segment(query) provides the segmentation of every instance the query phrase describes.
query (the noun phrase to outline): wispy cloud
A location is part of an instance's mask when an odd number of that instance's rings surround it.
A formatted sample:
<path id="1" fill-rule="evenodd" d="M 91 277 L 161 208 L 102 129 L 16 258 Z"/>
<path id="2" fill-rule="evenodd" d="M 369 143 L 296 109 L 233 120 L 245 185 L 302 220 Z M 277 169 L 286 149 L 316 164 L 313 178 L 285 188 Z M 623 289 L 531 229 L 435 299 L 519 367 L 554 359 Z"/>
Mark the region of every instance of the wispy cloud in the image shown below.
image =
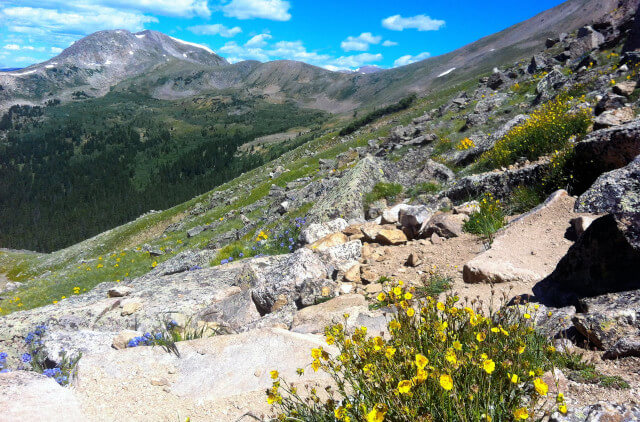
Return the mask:
<path id="1" fill-rule="evenodd" d="M 403 66 L 409 64 L 429 58 L 432 55 L 428 52 L 423 52 L 414 56 L 410 55 L 405 55 L 400 57 L 394 61 L 394 67 Z"/>
<path id="2" fill-rule="evenodd" d="M 387 47 L 395 46 L 399 44 L 398 43 L 393 41 L 387 40 L 385 40 L 382 44 L 382 46 Z"/>
<path id="3" fill-rule="evenodd" d="M 383 38 L 380 36 L 375 36 L 370 32 L 365 32 L 356 37 L 352 36 L 347 37 L 341 44 L 341 48 L 345 51 L 367 51 L 372 44 L 379 44 Z"/>
<path id="4" fill-rule="evenodd" d="M 232 27 L 234 28 L 229 28 L 224 25 L 220 24 L 212 24 L 210 25 L 199 25 L 190 27 L 187 29 L 196 34 L 205 35 L 219 35 L 226 38 L 231 38 L 243 31 L 239 26 Z"/>
<path id="5" fill-rule="evenodd" d="M 245 43 L 245 47 L 254 48 L 259 48 L 263 47 L 267 45 L 267 40 L 271 39 L 272 37 L 273 36 L 267 33 L 263 33 L 254 36 Z"/>
<path id="6" fill-rule="evenodd" d="M 291 19 L 291 14 L 288 12 L 291 6 L 289 2 L 284 0 L 230 0 L 232 1 L 221 8 L 225 16 L 241 19 L 251 19 L 258 18 L 279 21 L 287 21 Z"/>
<path id="7" fill-rule="evenodd" d="M 382 20 L 382 26 L 388 29 L 396 31 L 402 31 L 405 29 L 416 29 L 419 31 L 436 31 L 442 28 L 447 23 L 443 20 L 433 19 L 426 15 L 418 15 L 411 17 L 403 17 L 400 15 L 393 15 Z"/>

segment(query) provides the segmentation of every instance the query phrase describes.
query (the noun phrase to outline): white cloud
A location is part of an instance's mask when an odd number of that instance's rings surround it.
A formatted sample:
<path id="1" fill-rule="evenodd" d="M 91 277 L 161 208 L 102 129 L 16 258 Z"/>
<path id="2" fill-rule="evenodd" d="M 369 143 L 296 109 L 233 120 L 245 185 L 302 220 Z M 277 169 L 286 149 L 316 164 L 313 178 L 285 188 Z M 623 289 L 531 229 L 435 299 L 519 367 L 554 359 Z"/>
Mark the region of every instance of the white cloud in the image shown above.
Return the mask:
<path id="1" fill-rule="evenodd" d="M 62 48 L 56 47 L 51 47 L 50 50 L 52 53 L 56 53 L 57 54 L 62 52 L 63 50 Z"/>
<path id="2" fill-rule="evenodd" d="M 365 32 L 356 37 L 350 36 L 341 43 L 341 48 L 345 51 L 368 51 L 370 44 L 378 44 L 382 40 L 382 36 L 375 36 L 369 32 Z"/>
<path id="3" fill-rule="evenodd" d="M 423 60 L 430 57 L 432 55 L 428 52 L 424 52 L 414 56 L 410 55 L 401 56 L 401 57 L 394 61 L 394 67 L 402 66 Z"/>
<path id="4" fill-rule="evenodd" d="M 386 40 L 381 44 L 385 47 L 395 46 L 399 44 L 398 43 L 393 41 L 387 40 Z"/>
<path id="5" fill-rule="evenodd" d="M 434 31 L 438 30 L 445 25 L 446 21 L 433 19 L 425 15 L 419 15 L 411 17 L 403 17 L 400 15 L 394 15 L 382 20 L 382 26 L 388 29 L 396 31 L 402 31 L 405 29 L 416 29 L 419 31 Z"/>
<path id="6" fill-rule="evenodd" d="M 268 19 L 278 21 L 287 21 L 291 19 L 291 14 L 289 13 L 290 3 L 284 0 L 231 0 L 231 2 L 222 7 L 223 12 L 225 16 L 241 19 L 250 19 L 257 18 Z"/>
<path id="7" fill-rule="evenodd" d="M 68 12 L 69 11 L 87 9 L 98 7 L 113 9 L 124 11 L 148 13 L 166 16 L 191 17 L 195 16 L 208 17 L 212 14 L 209 9 L 207 0 L 75 0 L 71 2 L 67 0 L 5 0 L 5 2 L 17 4 L 21 6 L 28 6 Z"/>
<path id="8" fill-rule="evenodd" d="M 267 61 L 271 59 L 268 54 L 260 48 L 249 48 L 239 45 L 233 41 L 229 41 L 217 51 L 224 56 L 229 62 L 233 63 L 244 60 L 250 60 Z"/>
<path id="9" fill-rule="evenodd" d="M 8 44 L 3 47 L 3 48 L 9 50 L 20 50 L 21 47 L 19 45 L 15 44 Z"/>
<path id="10" fill-rule="evenodd" d="M 110 7 L 138 10 L 144 12 L 170 16 L 191 17 L 195 16 L 208 17 L 212 14 L 208 7 L 207 0 L 88 0 L 89 2 Z"/>
<path id="11" fill-rule="evenodd" d="M 333 60 L 331 64 L 339 67 L 340 68 L 357 68 L 370 63 L 381 61 L 383 58 L 382 54 L 361 53 L 356 55 L 339 57 Z"/>
<path id="12" fill-rule="evenodd" d="M 27 32 L 32 29 L 35 34 L 45 35 L 50 32 L 61 34 L 85 35 L 106 28 L 117 28 L 128 29 L 132 31 L 139 31 L 143 29 L 145 23 L 158 21 L 154 17 L 102 7 L 93 7 L 89 9 L 79 9 L 63 12 L 52 9 L 25 7 L 11 7 L 0 10 L 0 20 L 10 23 L 9 30 L 20 32 Z"/>
<path id="13" fill-rule="evenodd" d="M 194 26 L 187 28 L 192 32 L 197 34 L 210 35 L 219 35 L 226 38 L 230 38 L 242 32 L 241 28 L 237 26 L 232 28 L 229 28 L 224 25 L 220 24 L 212 24 L 210 25 L 200 25 Z"/>
<path id="14" fill-rule="evenodd" d="M 8 44 L 3 47 L 3 48 L 7 50 L 17 51 L 20 50 L 25 50 L 42 52 L 46 49 L 43 47 L 25 46 L 21 46 L 17 44 Z"/>
<path id="15" fill-rule="evenodd" d="M 245 43 L 245 47 L 254 48 L 259 48 L 263 47 L 267 45 L 267 40 L 271 39 L 273 37 L 269 34 L 267 33 L 263 33 L 254 36 L 249 40 Z"/>
<path id="16" fill-rule="evenodd" d="M 267 40 L 272 38 L 270 34 L 261 34 L 255 36 L 243 45 L 241 45 L 233 41 L 228 42 L 218 50 L 227 60 L 233 63 L 243 60 L 257 60 L 261 61 L 280 60 L 295 60 L 322 67 L 333 71 L 342 69 L 353 68 L 357 68 L 370 63 L 381 61 L 384 57 L 380 54 L 363 53 L 355 55 L 336 57 L 307 50 L 302 41 L 280 41 L 267 47 Z"/>

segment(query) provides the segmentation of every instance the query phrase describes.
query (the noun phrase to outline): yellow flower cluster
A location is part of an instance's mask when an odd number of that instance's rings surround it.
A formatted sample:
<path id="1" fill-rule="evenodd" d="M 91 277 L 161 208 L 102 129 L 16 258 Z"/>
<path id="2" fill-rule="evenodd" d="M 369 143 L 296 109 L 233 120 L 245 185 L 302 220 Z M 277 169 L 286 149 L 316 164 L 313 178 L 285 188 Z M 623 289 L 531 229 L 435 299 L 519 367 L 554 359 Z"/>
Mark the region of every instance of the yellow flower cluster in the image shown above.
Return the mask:
<path id="1" fill-rule="evenodd" d="M 387 285 L 377 297 L 379 303 L 397 309 L 397 316 L 388 323 L 388 337 L 368 335 L 366 326 L 349 330 L 342 322 L 325 328 L 326 341 L 336 352 L 315 348 L 311 350 L 312 369 L 325 371 L 334 379 L 337 391 L 328 391 L 329 399 L 322 401 L 314 391 L 305 398 L 272 371 L 273 385 L 266 398 L 277 409 L 280 420 L 327 420 L 322 415 L 341 421 L 430 420 L 524 420 L 541 416 L 548 408 L 545 401 L 550 389 L 541 376 L 549 365 L 548 357 L 553 353 L 542 338 L 535 333 L 531 324 L 517 309 L 505 310 L 486 316 L 481 313 L 478 304 L 461 304 L 457 296 L 448 296 L 441 301 L 431 297 L 417 298 L 418 292 L 400 282 Z M 555 402 L 566 411 L 564 400 L 560 394 Z"/>
<path id="2" fill-rule="evenodd" d="M 575 102 L 584 102 L 584 98 L 576 98 L 562 93 L 554 99 L 548 102 L 532 113 L 527 121 L 511 129 L 504 137 L 497 141 L 493 149 L 485 153 L 481 158 L 481 162 L 493 167 L 500 166 L 508 166 L 522 157 L 532 160 L 566 146 L 572 136 L 581 136 L 585 134 L 591 122 L 592 117 L 589 108 L 581 108 L 576 111 L 572 110 Z"/>
<path id="3" fill-rule="evenodd" d="M 476 146 L 472 139 L 468 139 L 470 138 L 466 138 L 462 140 L 461 140 L 459 144 L 456 145 L 456 149 L 459 150 L 467 150 L 475 147 Z"/>

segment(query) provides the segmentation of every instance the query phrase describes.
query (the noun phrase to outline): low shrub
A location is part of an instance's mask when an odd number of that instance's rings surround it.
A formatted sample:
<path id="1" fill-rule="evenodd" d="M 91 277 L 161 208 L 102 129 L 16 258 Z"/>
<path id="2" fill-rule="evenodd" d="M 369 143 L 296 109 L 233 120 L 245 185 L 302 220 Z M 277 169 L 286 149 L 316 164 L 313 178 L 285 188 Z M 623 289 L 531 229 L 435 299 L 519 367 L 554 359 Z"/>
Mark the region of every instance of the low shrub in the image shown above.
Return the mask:
<path id="1" fill-rule="evenodd" d="M 434 194 L 439 192 L 442 188 L 440 184 L 435 182 L 427 182 L 423 183 L 420 183 L 406 190 L 406 195 L 410 198 L 415 198 L 423 194 Z"/>
<path id="2" fill-rule="evenodd" d="M 326 342 L 338 350 L 333 356 L 320 347 L 311 350 L 311 370 L 324 371 L 333 379 L 335 387 L 326 387 L 321 394 L 313 387 L 304 393 L 278 375 L 277 371 L 272 371 L 273 385 L 267 392 L 267 399 L 281 421 L 356 421 L 380 422 L 387 421 L 496 421 L 538 419 L 554 407 L 564 414 L 568 411 L 562 394 L 551 397 L 548 384 L 540 377 L 553 367 L 553 355 L 557 353 L 545 338 L 535 333 L 531 322 L 536 316 L 519 311 L 520 307 L 483 315 L 480 303 L 460 305 L 458 296 L 449 295 L 441 302 L 429 296 L 422 300 L 415 299 L 413 290 L 399 283 L 387 285 L 377 300 L 387 306 L 394 306 L 399 313 L 388 323 L 389 339 L 368 336 L 366 326 L 350 330 L 340 322 L 325 329 Z M 303 374 L 306 369 L 299 369 L 298 373 Z"/>
<path id="3" fill-rule="evenodd" d="M 365 205 L 369 205 L 376 201 L 384 198 L 389 202 L 395 202 L 399 195 L 401 195 L 403 191 L 403 187 L 399 184 L 393 183 L 378 182 L 374 187 L 371 192 L 367 193 L 364 198 Z"/>
<path id="4" fill-rule="evenodd" d="M 479 210 L 471 214 L 468 220 L 464 223 L 463 228 L 466 232 L 472 233 L 483 237 L 492 242 L 494 233 L 504 226 L 506 222 L 505 215 L 499 200 L 495 199 L 489 192 L 479 203 Z"/>
<path id="5" fill-rule="evenodd" d="M 226 264 L 241 259 L 251 257 L 282 254 L 292 252 L 300 246 L 298 240 L 302 229 L 306 224 L 306 218 L 302 217 L 298 217 L 276 230 L 270 230 L 266 229 L 258 231 L 252 239 L 234 242 L 222 248 L 214 259 L 211 264 L 216 265 Z"/>
<path id="6" fill-rule="evenodd" d="M 479 158 L 478 166 L 487 169 L 507 166 L 522 158 L 533 160 L 557 150 L 561 150 L 568 145 L 570 139 L 574 136 L 584 136 L 590 126 L 592 119 L 590 110 L 586 108 L 571 112 L 573 97 L 561 93 L 556 99 L 550 101 L 531 114 L 530 118 L 526 122 L 511 129 L 502 139 L 498 140 L 493 148 L 485 153 Z"/>
<path id="7" fill-rule="evenodd" d="M 507 205 L 508 213 L 511 214 L 517 214 L 527 212 L 535 207 L 543 201 L 543 196 L 539 188 L 526 186 L 518 186 L 513 191 Z"/>

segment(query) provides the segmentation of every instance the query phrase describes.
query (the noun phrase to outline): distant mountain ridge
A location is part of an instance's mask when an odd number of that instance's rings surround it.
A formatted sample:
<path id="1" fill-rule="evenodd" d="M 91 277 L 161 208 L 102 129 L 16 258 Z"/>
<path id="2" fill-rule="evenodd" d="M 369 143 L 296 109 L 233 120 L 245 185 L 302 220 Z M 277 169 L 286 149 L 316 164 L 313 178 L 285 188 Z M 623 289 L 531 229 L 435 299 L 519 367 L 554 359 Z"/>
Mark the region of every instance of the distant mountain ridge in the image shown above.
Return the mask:
<path id="1" fill-rule="evenodd" d="M 55 98 L 64 101 L 80 98 L 101 96 L 113 89 L 131 90 L 160 99 L 171 100 L 209 93 L 232 90 L 265 97 L 275 101 L 293 100 L 302 106 L 340 113 L 371 104 L 388 103 L 413 93 L 423 93 L 441 85 L 445 76 L 448 83 L 465 80 L 477 74 L 490 71 L 493 67 L 525 57 L 543 45 L 547 37 L 562 32 L 569 32 L 597 21 L 605 22 L 624 14 L 635 13 L 639 0 L 569 0 L 528 20 L 486 37 L 450 53 L 401 67 L 386 70 L 371 66 L 364 66 L 354 72 L 335 72 L 300 62 L 281 60 L 264 63 L 249 60 L 231 64 L 206 47 L 176 39 L 156 31 L 131 32 L 124 30 L 100 31 L 81 39 L 52 59 L 17 71 L 0 74 L 0 111 L 14 104 L 39 104 Z"/>

